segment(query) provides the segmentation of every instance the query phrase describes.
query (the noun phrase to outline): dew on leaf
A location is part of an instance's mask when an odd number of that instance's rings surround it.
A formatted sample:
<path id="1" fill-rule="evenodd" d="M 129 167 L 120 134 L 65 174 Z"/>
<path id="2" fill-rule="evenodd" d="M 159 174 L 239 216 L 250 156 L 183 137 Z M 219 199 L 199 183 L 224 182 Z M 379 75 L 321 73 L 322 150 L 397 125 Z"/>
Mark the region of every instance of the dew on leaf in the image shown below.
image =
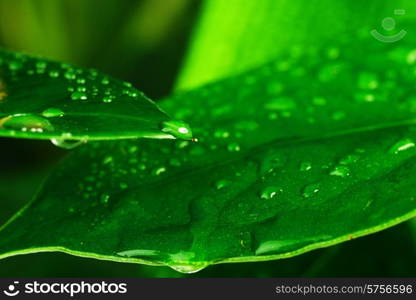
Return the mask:
<path id="1" fill-rule="evenodd" d="M 113 162 L 113 157 L 111 156 L 105 156 L 103 160 L 103 164 L 108 164 L 112 162 Z"/>
<path id="2" fill-rule="evenodd" d="M 59 71 L 55 70 L 51 70 L 49 73 L 49 77 L 54 78 L 60 77 L 59 76 Z"/>
<path id="3" fill-rule="evenodd" d="M 195 265 L 189 264 L 173 265 L 169 265 L 170 268 L 181 273 L 190 274 L 195 273 L 200 271 L 208 266 L 208 262 L 207 264 L 201 265 L 199 264 Z"/>
<path id="4" fill-rule="evenodd" d="M 335 167 L 330 173 L 330 175 L 334 176 L 345 177 L 349 176 L 350 174 L 350 170 L 347 166 L 343 165 L 337 165 L 339 166 L 335 166 Z"/>
<path id="5" fill-rule="evenodd" d="M 54 108 L 52 107 L 47 109 L 46 109 L 42 112 L 42 116 L 49 118 L 56 117 L 60 117 L 64 116 L 64 112 L 58 108 Z"/>
<path id="6" fill-rule="evenodd" d="M 71 99 L 74 100 L 87 100 L 87 96 L 85 92 L 78 91 L 71 93 Z"/>
<path id="7" fill-rule="evenodd" d="M 72 71 L 67 71 L 64 73 L 64 77 L 69 80 L 73 80 L 76 79 L 76 74 Z"/>
<path id="8" fill-rule="evenodd" d="M 300 165 L 300 171 L 308 171 L 312 168 L 312 164 L 309 162 L 302 162 Z"/>
<path id="9" fill-rule="evenodd" d="M 231 181 L 223 179 L 224 180 L 220 180 L 215 183 L 215 186 L 217 190 L 223 189 L 224 188 L 230 185 L 231 183 Z"/>
<path id="10" fill-rule="evenodd" d="M 23 66 L 23 64 L 19 61 L 11 61 L 8 65 L 9 69 L 12 71 L 16 71 L 22 68 Z"/>
<path id="11" fill-rule="evenodd" d="M 359 160 L 360 156 L 356 154 L 350 154 L 341 159 L 339 163 L 345 165 L 346 165 L 357 162 Z"/>
<path id="12" fill-rule="evenodd" d="M 304 187 L 302 194 L 303 197 L 308 198 L 309 198 L 313 196 L 317 193 L 318 193 L 320 189 L 320 185 L 315 183 L 316 184 L 310 184 Z"/>
<path id="13" fill-rule="evenodd" d="M 415 147 L 415 143 L 412 139 L 408 138 L 406 138 L 399 141 L 392 146 L 389 151 L 391 153 L 397 154 L 401 152 L 409 149 Z"/>
<path id="14" fill-rule="evenodd" d="M 117 255 L 125 257 L 135 257 L 146 256 L 144 257 L 152 256 L 156 256 L 160 254 L 160 252 L 156 250 L 139 249 L 135 250 L 137 249 L 133 250 L 129 250 L 118 252 Z"/>
<path id="15" fill-rule="evenodd" d="M 23 131 L 40 132 L 48 131 L 52 131 L 55 129 L 50 122 L 46 118 L 33 114 L 17 114 L 15 115 L 7 116 L 0 119 L 0 127 L 6 129 Z"/>
<path id="16" fill-rule="evenodd" d="M 166 172 L 166 168 L 162 166 L 163 167 L 159 167 L 157 168 L 153 171 L 154 175 L 158 176 L 159 175 L 165 172 Z"/>
<path id="17" fill-rule="evenodd" d="M 282 192 L 282 189 L 272 186 L 270 186 L 263 189 L 260 194 L 260 198 L 265 199 L 270 199 L 274 198 L 277 194 Z"/>
<path id="18" fill-rule="evenodd" d="M 102 194 L 100 197 L 100 202 L 103 204 L 107 204 L 109 202 L 110 196 L 111 195 L 106 194 Z"/>
<path id="19" fill-rule="evenodd" d="M 70 133 L 63 133 L 60 138 L 55 138 L 51 139 L 52 144 L 53 144 L 58 147 L 69 150 L 72 149 L 73 149 L 87 142 L 87 140 L 85 139 L 76 139 L 72 138 L 72 134 Z"/>
<path id="20" fill-rule="evenodd" d="M 161 130 L 166 133 L 172 135 L 172 137 L 176 138 L 187 139 L 191 139 L 192 137 L 192 133 L 190 128 L 186 123 L 179 121 L 166 121 L 161 124 Z"/>
<path id="21" fill-rule="evenodd" d="M 104 98 L 102 99 L 104 103 L 108 103 L 112 102 L 112 97 L 110 96 L 104 96 L 106 97 L 102 97 Z"/>
<path id="22" fill-rule="evenodd" d="M 231 143 L 227 145 L 227 147 L 228 151 L 232 152 L 236 152 L 240 151 L 240 147 L 239 144 L 235 143 Z"/>
<path id="23" fill-rule="evenodd" d="M 411 51 L 410 51 L 407 56 L 406 60 L 408 64 L 415 64 L 416 62 L 416 49 L 415 49 Z"/>
<path id="24" fill-rule="evenodd" d="M 230 135 L 231 134 L 227 131 L 222 129 L 219 129 L 214 132 L 214 136 L 217 138 L 228 138 Z"/>

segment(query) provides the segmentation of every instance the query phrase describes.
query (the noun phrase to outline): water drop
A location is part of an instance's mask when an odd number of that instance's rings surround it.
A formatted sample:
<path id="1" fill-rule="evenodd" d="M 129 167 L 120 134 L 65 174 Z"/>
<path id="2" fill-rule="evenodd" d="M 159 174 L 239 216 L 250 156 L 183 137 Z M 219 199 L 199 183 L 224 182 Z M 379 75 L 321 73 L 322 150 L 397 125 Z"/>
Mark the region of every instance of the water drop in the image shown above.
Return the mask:
<path id="1" fill-rule="evenodd" d="M 64 73 L 64 77 L 69 80 L 73 80 L 76 79 L 76 75 L 73 71 L 69 70 Z"/>
<path id="2" fill-rule="evenodd" d="M 349 154 L 351 155 L 347 155 L 347 156 L 340 160 L 340 164 L 346 165 L 357 162 L 359 158 L 359 156 L 355 154 Z"/>
<path id="3" fill-rule="evenodd" d="M 230 135 L 231 134 L 227 131 L 222 129 L 219 129 L 214 132 L 214 136 L 217 138 L 228 138 Z"/>
<path id="4" fill-rule="evenodd" d="M 113 162 L 113 157 L 111 156 L 105 156 L 103 160 L 103 164 L 108 164 L 112 162 Z"/>
<path id="5" fill-rule="evenodd" d="M 55 70 L 51 70 L 49 73 L 49 77 L 54 78 L 60 77 L 59 76 L 59 71 Z"/>
<path id="6" fill-rule="evenodd" d="M 22 62 L 18 61 L 11 61 L 8 66 L 9 66 L 9 69 L 13 71 L 16 71 L 22 68 L 23 66 Z"/>
<path id="7" fill-rule="evenodd" d="M 164 167 L 159 167 L 155 169 L 153 173 L 157 176 L 165 172 L 166 172 L 166 168 Z"/>
<path id="8" fill-rule="evenodd" d="M 240 146 L 236 143 L 229 143 L 227 147 L 228 151 L 232 152 L 236 152 L 240 151 Z"/>
<path id="9" fill-rule="evenodd" d="M 190 128 L 186 123 L 179 121 L 166 121 L 162 123 L 161 128 L 162 131 L 171 135 L 176 138 L 187 139 L 192 139 L 192 132 Z"/>
<path id="10" fill-rule="evenodd" d="M 407 54 L 407 58 L 406 60 L 408 64 L 415 64 L 416 62 L 416 49 L 415 49 L 411 51 L 410 51 L 408 55 Z"/>
<path id="11" fill-rule="evenodd" d="M 100 202 L 104 204 L 107 204 L 109 201 L 110 196 L 107 194 L 102 194 L 100 197 Z"/>
<path id="12" fill-rule="evenodd" d="M 104 97 L 103 98 L 103 102 L 108 103 L 112 102 L 112 97 L 110 96 L 106 96 Z"/>
<path id="13" fill-rule="evenodd" d="M 391 153 L 397 154 L 401 152 L 415 147 L 415 143 L 412 139 L 408 138 L 406 138 L 399 141 L 392 146 L 389 151 Z"/>
<path id="14" fill-rule="evenodd" d="M 57 138 L 55 139 L 51 139 L 52 144 L 53 144 L 58 147 L 69 150 L 73 149 L 81 145 L 87 141 L 81 140 L 68 140 Z"/>
<path id="15" fill-rule="evenodd" d="M 312 184 L 308 185 L 304 188 L 302 193 L 303 197 L 308 198 L 312 197 L 314 195 L 319 192 L 319 184 Z"/>
<path id="16" fill-rule="evenodd" d="M 42 112 L 42 116 L 49 118 L 54 117 L 60 117 L 64 116 L 64 112 L 61 110 L 57 108 L 48 108 Z"/>
<path id="17" fill-rule="evenodd" d="M 308 171 L 312 168 L 312 164 L 309 162 L 302 162 L 300 165 L 300 171 Z"/>
<path id="18" fill-rule="evenodd" d="M 160 251 L 156 250 L 140 249 L 137 249 L 133 250 L 129 250 L 118 252 L 117 255 L 127 257 L 132 257 L 149 256 L 156 256 L 160 254 Z"/>
<path id="19" fill-rule="evenodd" d="M 334 176 L 345 177 L 349 176 L 350 174 L 350 170 L 347 166 L 343 165 L 337 165 L 330 173 L 330 175 Z"/>
<path id="20" fill-rule="evenodd" d="M 183 264 L 179 265 L 169 265 L 170 268 L 181 273 L 190 274 L 195 273 L 207 267 L 207 264 L 203 264 L 203 265 L 198 264 L 194 265 L 190 264 L 188 265 Z"/>
<path id="21" fill-rule="evenodd" d="M 36 68 L 39 69 L 45 69 L 47 67 L 47 63 L 44 61 L 38 61 L 36 64 Z"/>
<path id="22" fill-rule="evenodd" d="M 77 139 L 73 139 L 71 133 L 63 133 L 60 138 L 57 138 L 51 139 L 52 144 L 53 144 L 58 147 L 69 150 L 72 149 L 73 149 L 87 142 L 87 140 L 85 139 L 80 139 L 82 140 Z"/>
<path id="23" fill-rule="evenodd" d="M 276 187 L 270 186 L 272 187 L 267 187 L 262 190 L 260 194 L 260 197 L 263 199 L 270 199 L 274 198 L 277 194 L 282 192 L 282 189 Z"/>
<path id="24" fill-rule="evenodd" d="M 76 91 L 71 94 L 71 99 L 74 100 L 87 100 L 87 96 L 84 92 Z"/>
<path id="25" fill-rule="evenodd" d="M 136 153 L 138 149 L 138 146 L 132 145 L 134 146 L 130 146 L 128 150 L 129 153 Z"/>
<path id="26" fill-rule="evenodd" d="M 224 188 L 230 185 L 231 183 L 231 181 L 227 180 L 220 180 L 216 182 L 215 185 L 216 189 L 219 190 Z"/>
<path id="27" fill-rule="evenodd" d="M 54 129 L 51 123 L 46 119 L 40 116 L 32 114 L 18 114 L 9 116 L 0 119 L 0 127 L 3 127 L 5 129 L 25 131 L 38 132 L 49 131 L 53 131 Z"/>

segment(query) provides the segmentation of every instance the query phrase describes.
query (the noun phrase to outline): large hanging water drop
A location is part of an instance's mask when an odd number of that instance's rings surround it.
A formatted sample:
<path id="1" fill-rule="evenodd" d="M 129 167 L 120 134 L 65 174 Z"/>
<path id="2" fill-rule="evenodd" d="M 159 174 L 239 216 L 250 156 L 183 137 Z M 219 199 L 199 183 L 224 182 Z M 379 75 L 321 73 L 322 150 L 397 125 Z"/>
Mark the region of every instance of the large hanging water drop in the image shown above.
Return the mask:
<path id="1" fill-rule="evenodd" d="M 73 139 L 71 134 L 69 133 L 65 133 L 59 138 L 55 138 L 51 139 L 52 144 L 53 144 L 58 147 L 69 150 L 73 149 L 87 142 L 87 140 L 85 139 Z"/>

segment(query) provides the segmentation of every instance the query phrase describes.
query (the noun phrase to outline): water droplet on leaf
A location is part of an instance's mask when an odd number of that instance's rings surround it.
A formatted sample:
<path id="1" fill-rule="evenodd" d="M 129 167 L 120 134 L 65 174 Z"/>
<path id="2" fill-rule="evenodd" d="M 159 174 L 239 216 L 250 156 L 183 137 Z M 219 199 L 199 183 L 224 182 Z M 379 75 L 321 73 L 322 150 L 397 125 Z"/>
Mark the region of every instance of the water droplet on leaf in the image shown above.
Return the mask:
<path id="1" fill-rule="evenodd" d="M 190 128 L 186 123 L 179 121 L 166 121 L 162 123 L 161 128 L 162 131 L 171 135 L 176 138 L 187 139 L 192 139 L 192 132 Z"/>
<path id="2" fill-rule="evenodd" d="M 397 154 L 401 152 L 415 147 L 415 143 L 412 139 L 408 138 L 404 138 L 406 139 L 403 139 L 394 144 L 390 149 L 390 153 L 392 153 Z"/>
<path id="3" fill-rule="evenodd" d="M 271 199 L 278 195 L 277 194 L 282 192 L 282 189 L 276 187 L 270 186 L 271 187 L 267 187 L 262 190 L 260 196 L 263 199 Z"/>
<path id="4" fill-rule="evenodd" d="M 330 173 L 330 175 L 334 176 L 345 177 L 349 176 L 350 175 L 350 171 L 348 167 L 344 165 L 337 165 Z"/>
<path id="5" fill-rule="evenodd" d="M 312 168 L 312 164 L 309 162 L 302 162 L 300 166 L 300 171 L 308 171 Z"/>
<path id="6" fill-rule="evenodd" d="M 319 188 L 320 188 L 319 184 L 309 184 L 304 188 L 302 193 L 303 197 L 308 198 L 312 197 L 313 196 L 317 193 L 319 192 Z"/>
<path id="7" fill-rule="evenodd" d="M 51 123 L 46 119 L 40 116 L 32 114 L 15 114 L 17 115 L 8 116 L 0 119 L 0 127 L 3 127 L 5 129 L 36 132 L 53 131 L 54 129 Z"/>
<path id="8" fill-rule="evenodd" d="M 61 110 L 57 108 L 48 108 L 42 112 L 42 116 L 49 118 L 54 117 L 60 117 L 64 116 L 64 112 Z"/>

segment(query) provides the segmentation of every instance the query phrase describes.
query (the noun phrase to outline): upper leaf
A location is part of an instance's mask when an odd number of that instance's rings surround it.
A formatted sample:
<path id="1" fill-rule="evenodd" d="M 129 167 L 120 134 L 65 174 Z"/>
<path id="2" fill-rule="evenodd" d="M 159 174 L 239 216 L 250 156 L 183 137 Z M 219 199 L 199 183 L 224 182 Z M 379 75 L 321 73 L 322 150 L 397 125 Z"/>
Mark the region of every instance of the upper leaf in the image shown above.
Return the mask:
<path id="1" fill-rule="evenodd" d="M 357 40 L 352 43 L 314 49 L 305 53 L 295 48 L 290 55 L 256 70 L 178 96 L 165 102 L 163 106 L 176 112 L 176 117 L 192 122 L 199 142 L 122 141 L 90 144 L 73 153 L 54 173 L 33 202 L 0 229 L 0 257 L 32 252 L 56 250 L 83 256 L 120 261 L 168 265 L 183 272 L 193 272 L 214 263 L 265 260 L 285 258 L 375 232 L 416 216 L 415 186 L 416 162 L 416 100 L 414 96 L 416 53 L 410 42 L 397 45 L 387 45 L 372 39 Z"/>
<path id="2" fill-rule="evenodd" d="M 188 126 L 184 123 L 173 121 L 150 100 L 142 93 L 134 88 L 128 83 L 113 79 L 94 70 L 81 69 L 67 64 L 54 62 L 21 54 L 0 50 L 0 136 L 24 138 L 49 139 L 55 139 L 56 144 L 63 144 L 68 140 L 100 140 L 134 138 L 170 138 L 179 137 L 187 139 L 191 139 L 191 132 Z"/>

